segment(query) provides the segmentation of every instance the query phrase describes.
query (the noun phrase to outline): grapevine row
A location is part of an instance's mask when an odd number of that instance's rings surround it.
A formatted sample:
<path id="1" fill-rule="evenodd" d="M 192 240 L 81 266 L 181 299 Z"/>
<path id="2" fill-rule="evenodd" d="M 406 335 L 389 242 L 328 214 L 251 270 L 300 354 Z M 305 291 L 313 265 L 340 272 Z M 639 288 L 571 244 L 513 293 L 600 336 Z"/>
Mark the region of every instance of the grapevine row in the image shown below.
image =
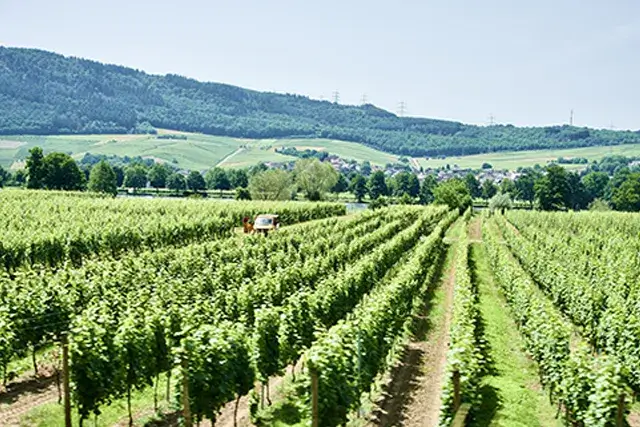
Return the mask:
<path id="1" fill-rule="evenodd" d="M 350 412 L 358 407 L 362 393 L 369 391 L 374 379 L 388 367 L 389 355 L 405 341 L 409 331 L 413 313 L 418 304 L 419 299 L 435 274 L 443 248 L 442 241 L 446 228 L 457 215 L 453 214 L 436 227 L 424 241 L 420 242 L 396 276 L 390 282 L 381 284 L 362 299 L 353 312 L 333 326 L 312 345 L 305 357 L 308 362 L 308 375 L 317 375 L 318 411 L 318 421 L 320 425 L 327 426 L 341 425 L 345 423 Z M 307 396 L 300 397 L 307 402 Z"/>
<path id="2" fill-rule="evenodd" d="M 0 217 L 4 219 L 0 225 L 0 266 L 7 270 L 13 270 L 23 265 L 43 264 L 55 267 L 69 260 L 78 265 L 84 259 L 94 254 L 107 253 L 115 256 L 125 251 L 166 246 L 180 246 L 185 244 L 229 235 L 232 229 L 240 224 L 243 217 L 265 212 L 278 213 L 285 224 L 346 214 L 344 205 L 324 203 L 243 202 L 225 203 L 207 201 L 159 199 L 152 200 L 85 198 L 45 192 L 1 191 L 0 196 Z"/>
<path id="3" fill-rule="evenodd" d="M 640 306 L 640 242 L 637 237 L 640 223 L 633 215 L 611 214 L 574 215 L 546 215 L 536 218 L 522 214 L 509 217 L 523 231 L 521 236 L 505 221 L 501 223 L 504 235 L 514 253 L 544 291 L 554 302 L 582 331 L 586 338 L 596 351 L 616 357 L 625 368 L 624 373 L 627 380 L 636 390 L 640 390 Z M 554 233 L 546 232 L 546 227 L 550 227 Z"/>
<path id="4" fill-rule="evenodd" d="M 619 365 L 609 358 L 602 356 L 594 359 L 582 344 L 572 345 L 572 329 L 550 301 L 543 295 L 532 280 L 512 256 L 508 248 L 497 241 L 495 224 L 485 223 L 484 240 L 496 280 L 502 290 L 529 352 L 538 365 L 542 384 L 549 392 L 550 398 L 564 408 L 567 420 L 575 425 L 586 426 L 598 426 L 615 425 L 618 412 L 619 398 L 623 391 L 623 383 Z"/>
<path id="5" fill-rule="evenodd" d="M 204 296 L 195 301 L 190 301 L 190 307 L 184 307 L 179 304 L 166 306 L 171 299 L 163 300 L 161 288 L 156 288 L 152 295 L 143 288 L 133 299 L 138 305 L 130 303 L 128 308 L 124 307 L 118 308 L 118 294 L 112 294 L 106 299 L 109 303 L 97 302 L 86 310 L 74 323 L 71 336 L 72 373 L 76 383 L 75 395 L 82 414 L 86 417 L 114 397 L 120 396 L 128 390 L 116 386 L 118 383 L 106 382 L 115 386 L 106 389 L 100 389 L 101 394 L 95 395 L 96 383 L 104 383 L 106 378 L 118 378 L 118 372 L 128 371 L 129 365 L 126 358 L 122 356 L 122 348 L 137 349 L 135 360 L 151 360 L 164 353 L 157 347 L 171 349 L 177 345 L 173 337 L 191 337 L 190 331 L 197 330 L 201 324 L 220 324 L 219 316 L 215 312 L 210 313 L 211 303 L 217 301 Z M 277 319 L 267 318 L 259 311 L 252 329 L 257 336 L 254 348 L 259 348 L 258 343 L 273 343 L 273 334 L 279 330 Z M 126 387 L 145 387 L 159 371 L 149 368 L 130 375 Z M 131 341 L 114 341 L 122 325 L 135 324 L 131 329 L 139 332 L 130 336 Z M 257 371 L 270 372 L 271 364 L 281 362 L 272 358 L 257 362 Z M 153 337 L 163 345 L 149 347 L 147 343 L 136 345 L 135 342 L 150 343 Z M 150 326 L 145 320 L 157 318 Z M 151 367 L 159 365 L 151 362 L 147 365 Z M 169 286 L 169 293 L 176 286 Z M 124 316 L 125 322 L 119 322 Z M 165 337 L 163 342 L 159 337 Z M 138 367 L 143 365 L 138 361 Z"/>
<path id="6" fill-rule="evenodd" d="M 256 378 L 266 384 L 269 377 L 280 373 L 289 364 L 295 362 L 302 351 L 314 341 L 314 331 L 327 327 L 320 318 L 332 315 L 332 310 L 350 310 L 359 300 L 358 292 L 365 292 L 373 286 L 418 239 L 424 232 L 427 226 L 442 215 L 433 216 L 433 212 L 427 211 L 416 224 L 401 233 L 343 272 L 320 283 L 315 290 L 295 293 L 280 307 L 265 307 L 257 310 L 255 320 L 249 328 L 254 332 L 244 341 L 249 343 Z M 212 375 L 206 373 L 207 366 L 193 366 L 189 364 L 188 372 L 189 384 Z M 232 397 L 227 394 L 215 392 L 208 394 L 209 404 L 218 409 Z M 218 350 L 207 345 L 193 352 L 212 354 Z M 340 304 L 334 305 L 323 305 L 328 295 Z M 242 361 L 226 360 L 224 366 L 232 366 Z M 212 414 L 194 412 L 195 417 L 208 417 Z M 244 325 L 236 324 L 235 329 L 241 329 Z M 342 303 L 335 298 L 342 295 Z M 443 210 L 432 210 L 439 213 Z"/>
<path id="7" fill-rule="evenodd" d="M 0 359 L 5 360 L 14 352 L 21 353 L 27 344 L 36 347 L 47 337 L 60 337 L 61 332 L 68 329 L 69 319 L 93 300 L 108 300 L 113 302 L 112 310 L 116 308 L 115 302 L 124 298 L 131 292 L 138 293 L 144 289 L 156 289 L 166 302 L 185 301 L 200 294 L 206 294 L 206 289 L 185 287 L 181 282 L 210 283 L 229 283 L 224 265 L 231 265 L 238 271 L 233 260 L 238 258 L 243 248 L 259 248 L 253 252 L 256 258 L 263 245 L 273 249 L 274 243 L 284 240 L 279 236 L 272 239 L 253 238 L 247 246 L 230 245 L 231 241 L 224 241 L 229 249 L 225 251 L 218 242 L 194 245 L 188 248 L 148 253 L 137 257 L 126 257 L 120 260 L 108 262 L 91 261 L 79 270 L 72 269 L 55 272 L 44 270 L 26 270 L 17 272 L 13 279 L 6 277 L 0 280 L 0 298 L 6 335 L 10 333 L 14 338 L 0 352 L 9 356 Z M 292 246 L 290 261 L 296 260 L 294 254 L 313 254 L 316 246 L 325 248 L 337 245 L 343 238 L 353 238 L 369 231 L 380 223 L 370 219 L 353 228 L 358 219 L 349 221 L 328 220 L 309 225 L 311 239 L 305 245 L 298 236 L 299 243 Z M 201 260 L 208 255 L 219 261 L 206 264 L 206 269 Z M 329 234 L 330 240 L 318 238 L 320 233 Z M 246 263 L 242 262 L 242 272 L 251 277 L 246 268 Z M 255 266 L 254 273 L 263 271 L 259 266 Z M 173 292 L 181 290 L 181 296 Z M 352 229 L 343 234 L 348 227 Z"/>
<path id="8" fill-rule="evenodd" d="M 442 392 L 442 404 L 440 416 L 440 426 L 449 426 L 457 409 L 454 402 L 454 373 L 459 376 L 459 391 L 461 403 L 468 403 L 473 406 L 479 404 L 479 385 L 482 372 L 482 364 L 481 343 L 478 336 L 478 328 L 480 316 L 478 305 L 477 289 L 471 280 L 468 257 L 470 248 L 466 231 L 463 237 L 458 241 L 455 256 L 455 271 L 454 294 L 452 317 L 450 329 L 450 340 L 445 371 L 445 379 Z M 464 216 L 467 220 L 470 211 Z"/>

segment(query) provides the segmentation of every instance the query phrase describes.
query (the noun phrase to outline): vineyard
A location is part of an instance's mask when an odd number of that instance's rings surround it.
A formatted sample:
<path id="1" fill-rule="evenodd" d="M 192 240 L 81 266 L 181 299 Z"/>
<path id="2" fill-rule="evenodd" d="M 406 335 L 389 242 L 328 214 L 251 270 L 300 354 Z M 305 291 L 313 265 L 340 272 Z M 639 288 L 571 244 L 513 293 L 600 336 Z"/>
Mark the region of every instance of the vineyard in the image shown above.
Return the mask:
<path id="1" fill-rule="evenodd" d="M 293 202 L 215 202 L 200 200 L 104 199 L 52 192 L 0 191 L 0 211 L 4 218 L 0 243 L 0 370 L 5 388 L 0 392 L 0 417 L 8 425 L 299 425 L 327 426 L 350 425 L 488 425 L 486 419 L 504 418 L 520 425 L 638 426 L 637 392 L 640 386 L 640 308 L 638 290 L 640 270 L 640 220 L 631 214 L 509 212 L 504 216 L 452 211 L 442 206 L 397 206 L 348 214 L 340 204 Z M 266 212 L 279 214 L 285 226 L 267 237 L 236 232 L 244 217 Z"/>

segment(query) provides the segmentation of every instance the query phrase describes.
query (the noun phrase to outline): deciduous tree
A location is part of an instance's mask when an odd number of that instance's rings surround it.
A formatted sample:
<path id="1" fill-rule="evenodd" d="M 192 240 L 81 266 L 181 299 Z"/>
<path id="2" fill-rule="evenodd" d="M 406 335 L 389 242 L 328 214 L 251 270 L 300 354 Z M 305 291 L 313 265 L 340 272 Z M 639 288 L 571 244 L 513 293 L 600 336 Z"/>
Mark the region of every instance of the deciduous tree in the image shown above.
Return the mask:
<path id="1" fill-rule="evenodd" d="M 387 186 L 384 172 L 380 171 L 376 171 L 370 176 L 368 184 L 369 194 L 372 200 L 374 200 L 381 196 L 385 196 L 388 195 L 388 188 Z"/>
<path id="2" fill-rule="evenodd" d="M 404 195 L 411 198 L 418 197 L 420 189 L 420 184 L 418 179 L 416 175 L 410 172 L 400 172 L 393 178 L 392 182 L 393 192 L 394 196 L 400 197 Z"/>
<path id="3" fill-rule="evenodd" d="M 335 193 L 339 193 L 346 192 L 349 188 L 349 184 L 347 180 L 344 175 L 345 174 L 339 173 L 338 175 L 338 179 L 335 185 L 331 188 L 331 192 Z"/>
<path id="4" fill-rule="evenodd" d="M 168 176 L 170 175 L 171 171 L 168 167 L 160 163 L 156 163 L 149 169 L 148 173 L 147 178 L 151 186 L 152 187 L 157 189 L 166 187 L 166 181 Z"/>
<path id="5" fill-rule="evenodd" d="M 616 210 L 629 211 L 635 212 L 640 211 L 640 173 L 631 173 L 623 183 L 613 191 L 612 202 Z"/>
<path id="6" fill-rule="evenodd" d="M 69 191 L 74 190 L 82 190 L 86 182 L 85 176 L 78 166 L 74 159 L 66 153 L 53 152 L 45 156 L 43 160 L 43 166 L 45 171 L 43 180 L 44 186 L 48 189 L 65 190 Z"/>
<path id="7" fill-rule="evenodd" d="M 189 190 L 197 192 L 201 191 L 206 189 L 206 183 L 204 179 L 199 171 L 191 171 L 187 177 L 187 186 Z"/>
<path id="8" fill-rule="evenodd" d="M 422 183 L 420 188 L 419 199 L 421 204 L 429 204 L 434 201 L 434 197 L 433 190 L 437 187 L 438 183 L 436 177 L 431 174 L 425 177 Z"/>
<path id="9" fill-rule="evenodd" d="M 473 173 L 468 173 L 465 177 L 465 183 L 470 193 L 472 198 L 478 198 L 482 196 L 482 190 L 479 182 Z"/>
<path id="10" fill-rule="evenodd" d="M 546 168 L 546 174 L 540 178 L 535 183 L 534 188 L 537 202 L 542 210 L 561 210 L 567 208 L 570 203 L 570 190 L 566 171 L 563 167 L 556 165 L 551 165 Z"/>
<path id="11" fill-rule="evenodd" d="M 292 190 L 292 181 L 289 173 L 283 170 L 277 169 L 273 169 L 258 173 L 250 178 L 249 183 L 249 190 L 253 199 L 264 200 L 287 200 L 291 198 Z"/>
<path id="12" fill-rule="evenodd" d="M 10 175 L 1 165 L 0 168 L 0 187 L 1 189 L 8 180 L 9 180 Z"/>
<path id="13" fill-rule="evenodd" d="M 521 175 L 515 180 L 515 184 L 517 192 L 517 198 L 521 200 L 528 201 L 532 207 L 535 197 L 535 193 L 534 188 L 535 180 L 540 176 L 539 173 L 531 170 L 525 172 Z"/>
<path id="14" fill-rule="evenodd" d="M 147 183 L 147 173 L 145 167 L 138 164 L 128 166 L 125 171 L 124 181 L 123 185 L 128 188 L 132 188 L 135 190 L 145 187 Z"/>
<path id="15" fill-rule="evenodd" d="M 365 178 L 360 174 L 355 174 L 351 179 L 350 186 L 350 190 L 354 195 L 360 204 L 367 193 L 367 183 Z"/>
<path id="16" fill-rule="evenodd" d="M 482 198 L 486 200 L 488 200 L 492 198 L 496 193 L 497 195 L 497 188 L 493 181 L 494 180 L 488 179 L 483 182 L 482 187 Z"/>
<path id="17" fill-rule="evenodd" d="M 44 156 L 42 148 L 38 147 L 34 147 L 29 150 L 29 155 L 26 160 L 26 168 L 28 177 L 27 182 L 27 188 L 34 189 L 38 189 L 44 186 L 45 171 L 44 166 Z"/>
<path id="18" fill-rule="evenodd" d="M 324 197 L 325 193 L 331 190 L 338 180 L 338 174 L 330 163 L 323 163 L 314 158 L 309 158 L 296 161 L 294 169 L 295 182 L 309 200 L 320 200 Z"/>
<path id="19" fill-rule="evenodd" d="M 246 169 L 232 169 L 227 172 L 227 174 L 232 188 L 244 188 L 248 187 L 248 175 Z"/>
<path id="20" fill-rule="evenodd" d="M 468 188 L 464 181 L 454 178 L 439 184 L 434 190 L 434 202 L 437 204 L 443 204 L 448 206 L 452 209 L 458 209 L 461 213 L 463 212 L 472 205 L 472 199 Z"/>
<path id="21" fill-rule="evenodd" d="M 184 191 L 186 188 L 186 181 L 184 176 L 178 173 L 172 173 L 167 179 L 167 187 L 172 190 L 176 192 L 180 191 Z"/>
<path id="22" fill-rule="evenodd" d="M 205 181 L 208 189 L 217 190 L 227 190 L 231 189 L 231 184 L 228 176 L 225 170 L 218 167 L 214 167 L 208 171 L 205 175 Z"/>
<path id="23" fill-rule="evenodd" d="M 586 174 L 582 179 L 583 184 L 591 199 L 602 198 L 604 197 L 606 188 L 609 182 L 609 177 L 607 173 L 603 172 L 599 172 L 595 171 Z"/>
<path id="24" fill-rule="evenodd" d="M 110 194 L 114 196 L 117 194 L 117 180 L 116 175 L 113 169 L 106 161 L 102 160 L 91 169 L 88 186 L 88 190 L 93 192 Z"/>

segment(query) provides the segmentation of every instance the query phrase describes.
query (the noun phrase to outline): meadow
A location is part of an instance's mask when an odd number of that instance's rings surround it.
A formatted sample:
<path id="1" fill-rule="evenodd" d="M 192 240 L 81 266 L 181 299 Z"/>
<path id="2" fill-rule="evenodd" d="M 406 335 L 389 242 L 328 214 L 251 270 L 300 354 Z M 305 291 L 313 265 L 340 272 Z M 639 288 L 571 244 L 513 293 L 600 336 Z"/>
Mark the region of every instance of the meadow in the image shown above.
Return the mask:
<path id="1" fill-rule="evenodd" d="M 187 140 L 179 139 L 160 139 L 155 135 L 66 135 L 44 136 L 8 136 L 0 137 L 0 166 L 16 169 L 22 166 L 30 148 L 40 145 L 46 152 L 55 151 L 69 153 L 77 160 L 81 159 L 85 153 L 149 158 L 173 164 L 183 169 L 196 170 L 204 170 L 217 166 L 228 168 L 240 168 L 249 167 L 259 162 L 285 162 L 296 158 L 280 154 L 274 151 L 280 147 L 312 148 L 318 150 L 323 150 L 346 159 L 352 159 L 360 162 L 367 161 L 382 166 L 387 163 L 397 161 L 398 157 L 356 143 L 323 139 L 311 140 L 304 139 L 254 140 L 161 130 L 158 135 L 174 134 L 187 136 Z"/>
<path id="2" fill-rule="evenodd" d="M 326 139 L 271 139 L 253 140 L 160 130 L 159 135 L 173 134 L 186 136 L 187 140 L 175 139 L 160 139 L 155 135 L 66 135 L 44 136 L 0 136 L 0 166 L 14 169 L 21 168 L 30 148 L 40 145 L 46 152 L 55 151 L 69 153 L 78 161 L 86 153 L 149 158 L 173 164 L 180 168 L 188 170 L 206 170 L 216 166 L 227 168 L 244 168 L 252 166 L 259 162 L 283 162 L 295 160 L 297 158 L 275 152 L 277 148 L 294 147 L 300 150 L 309 149 L 328 152 L 347 160 L 354 160 L 360 163 L 366 161 L 379 166 L 398 162 L 399 156 L 383 152 L 357 143 Z M 514 151 L 441 158 L 414 158 L 412 164 L 428 168 L 452 167 L 480 169 L 483 163 L 489 163 L 496 169 L 515 170 L 519 167 L 531 167 L 537 164 L 544 166 L 560 157 L 584 157 L 591 161 L 611 155 L 640 156 L 640 143 L 614 146 L 586 147 L 571 149 Z M 584 168 L 584 165 L 567 165 L 566 168 L 574 170 Z"/>
<path id="3" fill-rule="evenodd" d="M 544 166 L 550 162 L 556 160 L 560 157 L 569 158 L 583 157 L 591 161 L 600 159 L 606 156 L 616 155 L 631 156 L 640 156 L 640 144 L 629 144 L 627 145 L 605 146 L 564 149 L 536 150 L 499 152 L 475 155 L 450 157 L 442 159 L 434 158 L 417 158 L 419 164 L 425 168 L 436 168 L 448 165 L 452 167 L 456 165 L 461 168 L 467 168 L 480 169 L 483 163 L 489 163 L 496 169 L 515 170 L 519 167 L 532 167 L 537 164 Z M 569 169 L 582 169 L 584 165 L 574 164 L 564 164 L 563 166 Z"/>

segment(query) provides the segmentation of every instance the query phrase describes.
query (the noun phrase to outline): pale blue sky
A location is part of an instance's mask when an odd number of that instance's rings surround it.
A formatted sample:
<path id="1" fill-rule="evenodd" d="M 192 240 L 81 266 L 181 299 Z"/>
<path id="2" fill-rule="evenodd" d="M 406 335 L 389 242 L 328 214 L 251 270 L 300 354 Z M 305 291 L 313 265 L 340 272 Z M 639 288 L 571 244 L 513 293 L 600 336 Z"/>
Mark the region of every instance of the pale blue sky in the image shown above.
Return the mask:
<path id="1" fill-rule="evenodd" d="M 409 115 L 458 120 L 469 123 L 486 124 L 491 113 L 497 122 L 521 125 L 544 125 L 568 122 L 570 110 L 575 109 L 575 125 L 640 129 L 640 0 L 541 0 L 533 1 L 503 0 L 397 1 L 331 0 L 318 1 L 270 0 L 187 0 L 175 1 L 95 0 L 0 0 L 0 45 L 32 47 L 138 68 L 151 73 L 175 73 L 203 80 L 227 83 L 255 89 L 304 94 L 314 98 L 330 99 L 336 89 L 343 103 L 358 104 L 365 93 L 370 102 L 397 113 L 399 101 L 405 101 Z"/>

